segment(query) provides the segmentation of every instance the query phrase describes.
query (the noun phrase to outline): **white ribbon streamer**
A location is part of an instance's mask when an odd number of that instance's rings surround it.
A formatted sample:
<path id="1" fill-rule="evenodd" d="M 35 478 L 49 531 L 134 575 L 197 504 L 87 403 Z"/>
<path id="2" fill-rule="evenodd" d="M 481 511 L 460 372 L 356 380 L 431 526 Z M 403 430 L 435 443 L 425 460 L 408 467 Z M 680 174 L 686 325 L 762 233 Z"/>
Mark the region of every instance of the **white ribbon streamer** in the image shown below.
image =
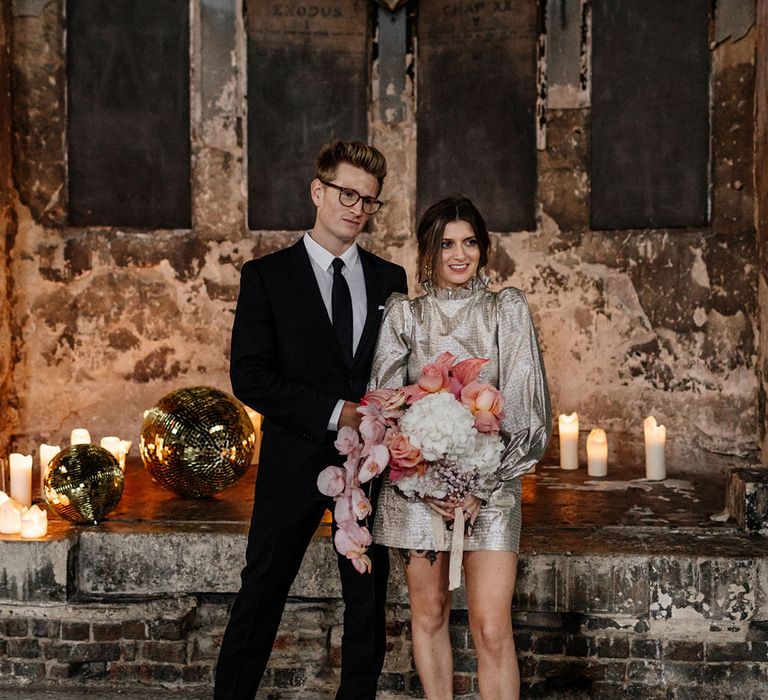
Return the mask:
<path id="1" fill-rule="evenodd" d="M 457 507 L 454 512 L 454 517 L 449 568 L 449 591 L 457 589 L 461 583 L 461 570 L 463 558 L 465 521 L 463 509 L 461 507 Z"/>

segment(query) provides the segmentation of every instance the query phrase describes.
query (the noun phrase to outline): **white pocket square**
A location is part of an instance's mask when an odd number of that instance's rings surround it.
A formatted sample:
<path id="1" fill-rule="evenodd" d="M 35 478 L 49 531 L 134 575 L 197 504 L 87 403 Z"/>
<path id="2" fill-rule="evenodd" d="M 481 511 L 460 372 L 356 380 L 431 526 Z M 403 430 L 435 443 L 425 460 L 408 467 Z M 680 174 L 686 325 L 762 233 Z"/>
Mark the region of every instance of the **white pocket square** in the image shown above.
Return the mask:
<path id="1" fill-rule="evenodd" d="M 378 308 L 378 310 L 384 310 L 385 306 L 383 305 L 379 305 Z"/>

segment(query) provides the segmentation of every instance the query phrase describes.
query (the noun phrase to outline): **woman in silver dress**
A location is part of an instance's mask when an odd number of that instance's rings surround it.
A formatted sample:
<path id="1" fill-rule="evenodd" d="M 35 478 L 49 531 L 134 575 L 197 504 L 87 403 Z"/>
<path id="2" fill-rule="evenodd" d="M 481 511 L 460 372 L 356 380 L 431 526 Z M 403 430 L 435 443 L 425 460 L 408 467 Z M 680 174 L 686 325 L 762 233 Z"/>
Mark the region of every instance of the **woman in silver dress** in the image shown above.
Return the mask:
<path id="1" fill-rule="evenodd" d="M 448 589 L 448 568 L 452 533 L 448 531 L 442 542 L 435 542 L 432 525 L 433 512 L 444 518 L 449 530 L 454 508 L 460 505 L 468 522 L 463 559 L 470 627 L 477 653 L 480 693 L 485 700 L 519 697 L 520 680 L 512 630 L 511 605 L 515 583 L 521 522 L 521 476 L 541 458 L 551 435 L 551 410 L 544 369 L 524 292 L 510 287 L 493 293 L 480 272 L 487 262 L 491 241 L 481 214 L 467 198 L 447 198 L 432 206 L 422 217 L 417 230 L 419 277 L 427 294 L 410 301 L 406 295 L 394 294 L 387 302 L 376 351 L 369 388 L 397 387 L 417 381 L 421 368 L 449 350 L 459 361 L 471 357 L 489 358 L 478 379 L 498 387 L 505 399 L 501 432 L 505 447 L 496 477 L 461 501 L 405 498 L 387 478 L 381 490 L 374 526 L 374 541 L 399 550 L 404 564 L 411 606 L 413 655 L 428 700 L 452 699 L 452 654 L 448 629 L 451 595 Z"/>

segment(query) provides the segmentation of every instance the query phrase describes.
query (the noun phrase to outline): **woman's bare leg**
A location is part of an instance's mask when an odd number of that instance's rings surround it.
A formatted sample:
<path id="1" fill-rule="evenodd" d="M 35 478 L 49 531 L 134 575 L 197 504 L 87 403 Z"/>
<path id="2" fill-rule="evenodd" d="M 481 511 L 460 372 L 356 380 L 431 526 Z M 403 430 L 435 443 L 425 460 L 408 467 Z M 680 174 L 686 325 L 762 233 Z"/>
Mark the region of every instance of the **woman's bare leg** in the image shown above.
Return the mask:
<path id="1" fill-rule="evenodd" d="M 482 551 L 464 553 L 464 560 L 470 628 L 478 658 L 478 677 L 480 693 L 483 700 L 518 700 L 520 691 L 520 678 L 512 628 L 511 607 L 516 577 L 518 555 L 513 552 Z"/>
<path id="2" fill-rule="evenodd" d="M 416 666 L 427 700 L 452 700 L 453 670 L 452 653 L 448 628 L 451 603 L 451 596 L 448 590 L 448 553 L 440 553 L 409 550 L 401 551 L 410 598 L 413 653 Z"/>

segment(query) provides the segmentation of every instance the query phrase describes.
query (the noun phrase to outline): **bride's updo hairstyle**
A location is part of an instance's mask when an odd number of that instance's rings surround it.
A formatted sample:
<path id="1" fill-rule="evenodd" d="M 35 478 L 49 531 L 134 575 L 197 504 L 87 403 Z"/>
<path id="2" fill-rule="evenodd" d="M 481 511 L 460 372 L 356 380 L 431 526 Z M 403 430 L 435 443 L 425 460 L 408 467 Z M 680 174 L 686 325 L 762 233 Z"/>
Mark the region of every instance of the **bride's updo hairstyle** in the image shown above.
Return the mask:
<path id="1" fill-rule="evenodd" d="M 417 228 L 418 262 L 418 282 L 429 282 L 436 286 L 441 252 L 441 245 L 446 224 L 456 221 L 466 221 L 473 229 L 480 252 L 478 270 L 487 264 L 491 241 L 483 217 L 469 198 L 459 196 L 445 198 L 432 205 L 422 216 Z"/>

